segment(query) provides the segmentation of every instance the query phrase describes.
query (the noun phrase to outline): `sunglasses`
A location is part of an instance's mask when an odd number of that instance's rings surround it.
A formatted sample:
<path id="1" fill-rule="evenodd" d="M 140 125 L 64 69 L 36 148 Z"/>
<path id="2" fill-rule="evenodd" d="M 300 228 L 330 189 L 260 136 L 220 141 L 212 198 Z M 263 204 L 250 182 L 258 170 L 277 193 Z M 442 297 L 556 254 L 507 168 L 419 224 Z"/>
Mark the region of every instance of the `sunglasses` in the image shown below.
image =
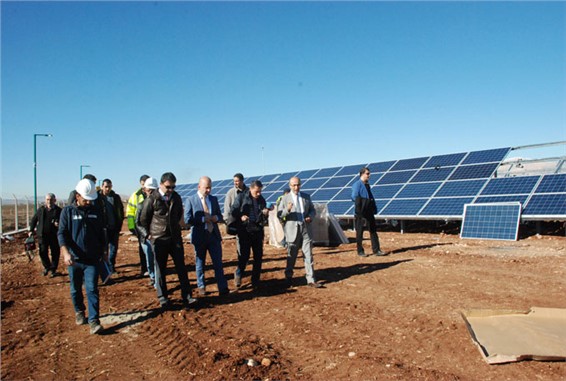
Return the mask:
<path id="1" fill-rule="evenodd" d="M 173 190 L 177 187 L 174 185 L 172 186 L 166 186 L 164 187 L 169 190 Z"/>

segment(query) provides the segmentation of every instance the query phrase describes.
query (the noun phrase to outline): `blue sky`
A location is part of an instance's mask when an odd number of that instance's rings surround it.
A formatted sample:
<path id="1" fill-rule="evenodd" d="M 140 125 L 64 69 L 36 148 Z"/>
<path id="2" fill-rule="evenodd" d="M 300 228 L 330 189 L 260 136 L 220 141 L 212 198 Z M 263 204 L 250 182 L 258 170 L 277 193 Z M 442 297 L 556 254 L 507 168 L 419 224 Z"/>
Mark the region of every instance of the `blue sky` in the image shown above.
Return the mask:
<path id="1" fill-rule="evenodd" d="M 308 169 L 566 140 L 566 2 L 213 2 L 1 2 L 2 195 L 33 195 L 33 133 L 52 133 L 54 138 L 37 138 L 38 195 L 50 191 L 65 199 L 78 180 L 81 164 L 100 179 L 112 178 L 116 192 L 128 195 L 137 188 L 139 176 L 145 173 L 157 177 L 167 170 L 176 174 L 179 183 L 195 182 L 204 174 L 221 181 L 239 171 L 248 176 Z"/>

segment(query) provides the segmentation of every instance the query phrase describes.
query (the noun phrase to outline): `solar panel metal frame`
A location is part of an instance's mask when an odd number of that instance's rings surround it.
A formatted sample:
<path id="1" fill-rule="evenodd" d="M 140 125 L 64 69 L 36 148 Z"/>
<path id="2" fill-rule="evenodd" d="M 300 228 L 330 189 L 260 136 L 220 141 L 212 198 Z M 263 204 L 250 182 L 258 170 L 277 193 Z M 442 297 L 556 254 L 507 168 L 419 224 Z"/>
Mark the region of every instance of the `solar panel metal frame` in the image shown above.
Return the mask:
<path id="1" fill-rule="evenodd" d="M 460 238 L 469 239 L 504 240 L 516 241 L 518 237 L 518 233 L 521 216 L 521 203 L 517 202 L 509 203 L 494 203 L 466 204 L 464 207 L 464 214 L 461 227 Z M 489 212 L 489 215 L 484 214 Z"/>

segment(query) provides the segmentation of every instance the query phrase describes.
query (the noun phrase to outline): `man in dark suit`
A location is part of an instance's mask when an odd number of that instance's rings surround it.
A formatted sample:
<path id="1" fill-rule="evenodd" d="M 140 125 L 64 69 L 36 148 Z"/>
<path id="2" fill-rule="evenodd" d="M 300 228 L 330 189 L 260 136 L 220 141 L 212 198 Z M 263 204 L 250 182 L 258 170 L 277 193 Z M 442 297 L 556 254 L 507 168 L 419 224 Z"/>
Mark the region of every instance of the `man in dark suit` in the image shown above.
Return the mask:
<path id="1" fill-rule="evenodd" d="M 370 236 L 372 251 L 373 254 L 379 256 L 386 255 L 380 249 L 380 245 L 376 229 L 376 223 L 374 215 L 377 214 L 377 207 L 369 184 L 370 170 L 366 166 L 360 169 L 360 178 L 353 184 L 351 197 L 355 204 L 355 224 L 357 248 L 357 252 L 360 257 L 366 257 L 362 243 L 363 239 L 364 220 L 366 221 Z"/>
<path id="2" fill-rule="evenodd" d="M 285 274 L 287 282 L 287 287 L 292 287 L 292 281 L 293 271 L 298 254 L 299 248 L 301 248 L 304 256 L 304 264 L 307 282 L 310 287 L 317 288 L 323 287 L 315 281 L 314 273 L 312 247 L 312 222 L 316 213 L 314 206 L 308 194 L 300 192 L 301 180 L 297 177 L 292 177 L 289 183 L 291 191 L 283 196 L 279 204 L 277 215 L 284 225 L 284 230 L 288 253 Z"/>
<path id="3" fill-rule="evenodd" d="M 37 225 L 37 237 L 39 245 L 39 255 L 44 268 L 43 273 L 44 276 L 51 272 L 51 277 L 56 276 L 60 255 L 60 248 L 58 243 L 57 234 L 61 212 L 61 208 L 56 205 L 56 196 L 52 193 L 48 193 L 45 198 L 45 205 L 41 206 L 31 220 L 29 230 L 29 236 L 32 236 Z M 51 261 L 48 254 L 49 249 L 51 252 Z"/>
<path id="4" fill-rule="evenodd" d="M 187 198 L 185 204 L 185 212 L 184 219 L 186 224 L 191 227 L 191 241 L 194 246 L 196 255 L 196 271 L 198 291 L 199 296 L 205 296 L 206 294 L 204 271 L 204 267 L 206 259 L 206 252 L 208 251 L 211 258 L 220 295 L 224 295 L 229 293 L 226 279 L 224 275 L 222 260 L 222 238 L 218 227 L 218 223 L 223 221 L 223 219 L 217 197 L 211 195 L 212 182 L 209 177 L 203 176 L 199 181 L 197 193 Z"/>

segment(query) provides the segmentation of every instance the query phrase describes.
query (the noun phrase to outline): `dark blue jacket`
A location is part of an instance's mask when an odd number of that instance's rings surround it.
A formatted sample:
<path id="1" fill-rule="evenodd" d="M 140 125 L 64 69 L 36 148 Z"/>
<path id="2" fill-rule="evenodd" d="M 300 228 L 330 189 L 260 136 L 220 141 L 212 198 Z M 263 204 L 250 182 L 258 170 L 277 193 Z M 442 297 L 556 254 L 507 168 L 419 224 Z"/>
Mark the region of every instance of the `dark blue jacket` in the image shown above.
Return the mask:
<path id="1" fill-rule="evenodd" d="M 355 204 L 355 215 L 363 216 L 367 216 L 377 214 L 377 207 L 374 198 L 372 194 L 368 192 L 364 183 L 359 178 L 352 186 L 352 193 L 351 197 Z"/>
<path id="2" fill-rule="evenodd" d="M 102 259 L 105 245 L 104 226 L 101 212 L 99 208 L 95 206 L 91 206 L 85 209 L 77 207 L 75 203 L 63 208 L 59 222 L 58 241 L 60 246 L 66 246 L 75 261 L 87 264 L 96 264 Z"/>

